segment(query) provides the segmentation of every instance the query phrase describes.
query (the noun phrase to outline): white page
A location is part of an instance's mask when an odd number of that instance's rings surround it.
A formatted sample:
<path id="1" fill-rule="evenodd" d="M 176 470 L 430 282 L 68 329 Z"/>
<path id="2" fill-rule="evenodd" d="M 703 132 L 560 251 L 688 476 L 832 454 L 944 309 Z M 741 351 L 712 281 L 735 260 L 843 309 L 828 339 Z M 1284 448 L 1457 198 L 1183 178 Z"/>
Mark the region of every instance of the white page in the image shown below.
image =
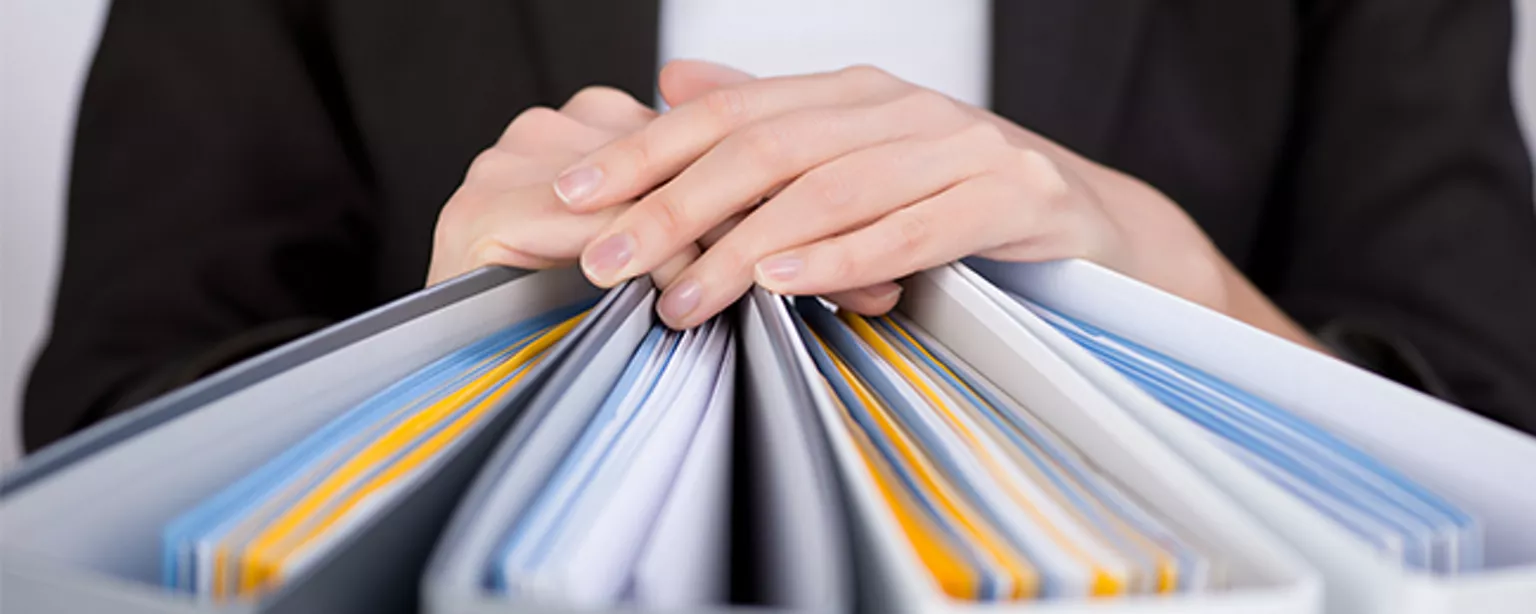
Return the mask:
<path id="1" fill-rule="evenodd" d="M 805 380 L 798 359 L 803 350 L 781 300 L 761 288 L 753 288 L 742 305 L 739 332 L 743 379 L 739 386 L 745 403 L 742 445 L 747 448 L 753 473 L 748 479 L 749 496 L 762 507 L 752 512 L 757 525 L 749 528 L 760 544 L 758 563 L 765 568 L 761 576 L 763 595 L 769 605 L 798 610 L 846 611 L 852 599 L 851 535 L 842 510 L 833 452 L 821 435 L 817 407 L 831 400 L 818 380 Z"/>
<path id="2" fill-rule="evenodd" d="M 1000 304 L 949 267 L 921 273 L 908 280 L 899 310 L 1011 397 L 1026 406 L 1049 427 L 1080 450 L 1098 468 L 1177 529 L 1183 529 L 1192 544 L 1213 554 L 1229 589 L 1198 596 L 1133 599 L 1140 608 L 1165 603 L 1169 611 L 1235 611 L 1256 607 L 1265 612 L 1288 607 L 1312 612 L 1318 587 L 1310 571 L 1280 542 L 1238 510 L 1222 492 L 1205 481 L 1171 449 L 1119 409 L 1033 335 L 1014 325 Z M 1027 606 L 1047 610 L 1065 606 L 1062 601 Z"/>
<path id="3" fill-rule="evenodd" d="M 1008 460 L 998 460 L 1004 454 L 984 435 L 977 433 L 976 441 L 982 448 L 977 450 L 956 427 L 940 416 L 936 408 L 862 339 L 855 336 L 854 341 L 873 362 L 879 373 L 858 372 L 863 379 L 883 378 L 915 409 L 920 423 L 908 425 L 911 430 L 923 429 L 935 436 L 962 474 L 949 477 L 964 492 L 972 492 L 981 499 L 973 502 L 980 508 L 992 510 L 999 527 L 1025 546 L 1020 551 L 1029 554 L 1045 578 L 1056 580 L 1057 597 L 1087 596 L 1092 579 L 1092 565 L 1069 552 L 1069 544 L 1085 548 L 1094 560 L 1109 563 L 1118 559 L 1097 546 L 1086 532 Z M 1059 542 L 1041 522 L 1042 518 L 1063 533 L 1064 540 Z M 1126 574 L 1125 564 L 1109 564 L 1110 572 L 1123 579 Z M 978 430 L 975 424 L 967 424 L 962 411 L 951 412 L 973 434 Z M 1005 474 L 1000 475 L 988 469 L 989 460 Z M 857 360 L 845 356 L 851 367 L 858 370 Z M 1032 505 L 1038 516 L 1025 510 L 1024 501 Z M 854 335 L 852 328 L 840 320 L 836 323 Z M 955 403 L 936 390 L 942 402 Z M 942 451 L 929 449 L 927 455 L 931 457 Z M 933 383 L 924 381 L 931 389 Z"/>
<path id="4" fill-rule="evenodd" d="M 1048 464 L 1057 465 L 1067 480 L 1084 497 L 1103 507 L 1103 513 L 1119 517 L 1126 527 L 1157 544 L 1171 555 L 1182 556 L 1190 567 L 1180 571 L 1181 582 L 1188 582 L 1192 590 L 1201 590 L 1211 585 L 1211 561 L 1207 553 L 1191 545 L 1190 541 L 1173 530 L 1141 503 L 1131 500 L 1119 486 L 1091 466 L 1078 450 L 1021 404 L 933 338 L 924 330 L 899 313 L 892 313 L 891 318 L 901 324 L 911 336 L 938 360 L 990 401 L 998 412 L 1006 415 L 1004 422 L 1017 421 L 1027 428 L 1018 431 L 1025 444 L 1047 459 Z"/>
<path id="5" fill-rule="evenodd" d="M 633 572 L 632 598 L 640 608 L 673 610 L 721 603 L 727 596 L 725 569 L 728 563 L 730 498 L 731 438 L 734 406 L 735 342 L 730 341 L 714 392 L 671 491 Z"/>
<path id="6" fill-rule="evenodd" d="M 520 587 L 530 599 L 594 607 L 616 602 L 625 588 L 631 569 L 650 530 L 697 428 L 716 382 L 730 332 L 718 319 L 700 337 L 704 342 L 698 351 L 676 357 L 689 372 L 669 389 L 653 395 L 637 413 L 635 422 L 625 433 L 568 516 L 562 534 L 545 563 L 535 568 Z"/>
<path id="7" fill-rule="evenodd" d="M 1412 539 L 1421 555 L 1416 563 L 1428 567 L 1433 540 L 1440 539 L 1453 542 L 1461 533 L 1453 518 L 1366 465 L 1353 459 L 1341 449 L 1304 433 L 1286 422 L 1189 376 L 1118 341 L 1084 330 L 1075 323 L 1024 299 L 1017 299 L 1041 319 L 1089 338 L 1093 344 L 1116 352 L 1121 358 L 1191 391 L 1199 399 L 1185 401 L 1203 408 L 1198 410 L 1217 422 L 1277 450 L 1279 459 L 1257 450 L 1244 456 L 1267 466 L 1257 470 L 1266 473 L 1280 470 L 1275 461 L 1283 459 L 1304 466 L 1321 481 L 1349 495 L 1348 502 L 1380 516 L 1399 528 L 1395 530 Z M 1345 446 L 1356 447 L 1347 437 L 1339 437 Z M 1357 486 L 1349 477 L 1356 479 L 1371 487 Z M 1296 414 L 1288 409 L 1276 407 L 1279 411 Z M 1212 432 L 1212 438 L 1223 439 L 1222 435 Z M 1387 472 L 1397 471 L 1388 465 Z"/>
<path id="8" fill-rule="evenodd" d="M 504 553 L 505 559 L 502 571 L 507 586 L 514 586 L 512 578 L 528 565 L 539 539 L 550 531 L 561 519 L 560 511 L 578 492 L 582 484 L 582 477 L 593 471 L 603 452 L 621 432 L 626 417 L 634 413 L 652 391 L 661 389 L 669 375 L 668 350 L 675 346 L 678 353 L 685 352 L 692 337 L 685 333 L 679 339 L 665 338 L 653 348 L 640 375 L 623 397 L 611 416 L 598 416 L 585 429 L 600 428 L 599 434 L 580 450 L 571 449 L 566 454 L 579 454 L 574 460 L 568 458 L 562 461 L 560 467 L 570 466 L 570 470 L 559 476 L 558 480 L 553 477 L 535 497 L 531 506 L 523 512 L 529 515 L 518 522 L 527 527 L 519 533 L 521 537 Z M 587 434 L 578 435 L 578 442 Z M 605 419 L 604 424 L 595 422 Z"/>
<path id="9" fill-rule="evenodd" d="M 1308 558 L 1325 577 L 1326 612 L 1400 612 L 1406 609 L 1401 596 L 1403 572 L 1400 564 L 1383 559 L 1375 549 L 1320 512 L 1220 449 L 1203 429 L 1172 411 L 1044 321 L 975 271 L 958 265 L 947 275 L 958 275 L 966 284 L 988 296 L 994 305 L 1010 314 L 1008 318 L 1029 331 L 1140 421 L 1154 431 L 1194 465 Z M 1003 285 L 1011 290 L 1027 290 L 1031 285 Z"/>
<path id="10" fill-rule="evenodd" d="M 1536 439 L 1487 419 L 1328 356 L 1310 350 L 1088 262 L 1075 260 L 1033 265 L 1009 264 L 978 260 L 967 262 L 983 277 L 997 285 L 1071 317 L 1078 318 L 1178 360 L 1298 414 L 1353 441 L 1369 453 L 1475 512 L 1486 523 L 1488 568 L 1517 567 L 1536 575 L 1536 478 L 1536 473 L 1524 469 L 1536 465 Z"/>
<path id="11" fill-rule="evenodd" d="M 435 554 L 424 590 L 433 594 L 425 599 L 434 603 L 439 592 L 479 592 L 484 584 L 487 562 L 501 553 L 509 523 L 519 517 L 569 451 L 601 405 L 615 390 L 634 358 L 641 363 L 635 368 L 643 372 L 645 356 L 635 358 L 652 329 L 654 292 L 647 288 L 634 306 L 621 310 L 625 297 L 598 316 L 590 336 L 616 320 L 620 322 L 602 339 L 583 339 L 581 343 L 594 343 L 601 348 L 579 367 L 581 371 L 556 398 L 547 398 L 553 391 L 540 391 L 523 411 L 482 470 L 482 479 L 493 482 L 484 496 L 477 499 L 470 493 L 461 505 L 465 531 L 447 535 Z M 576 369 L 574 353 L 563 361 L 562 369 Z M 626 289 L 632 299 L 641 289 L 633 287 Z"/>

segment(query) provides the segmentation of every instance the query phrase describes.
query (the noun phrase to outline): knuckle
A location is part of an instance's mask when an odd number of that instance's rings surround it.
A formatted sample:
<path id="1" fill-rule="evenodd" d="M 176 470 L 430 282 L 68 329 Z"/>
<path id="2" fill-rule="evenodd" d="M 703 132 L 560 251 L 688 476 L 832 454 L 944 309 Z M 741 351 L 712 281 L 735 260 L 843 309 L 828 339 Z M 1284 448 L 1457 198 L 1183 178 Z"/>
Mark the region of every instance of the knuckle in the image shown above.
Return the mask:
<path id="1" fill-rule="evenodd" d="M 473 188 L 476 192 L 491 193 L 509 190 L 531 183 L 543 183 L 547 180 L 546 175 L 550 173 L 548 160 L 535 159 L 516 151 L 510 151 L 501 147 L 494 147 L 480 153 L 471 161 L 466 170 L 463 181 L 464 186 Z"/>
<path id="2" fill-rule="evenodd" d="M 613 108 L 626 107 L 639 103 L 627 93 L 614 87 L 601 85 L 593 85 L 582 88 L 571 97 L 567 104 L 573 106 L 590 106 L 596 108 Z"/>
<path id="3" fill-rule="evenodd" d="M 741 89 L 734 87 L 724 87 L 712 91 L 706 94 L 703 99 L 703 105 L 709 114 L 725 127 L 733 127 L 744 121 L 749 114 L 747 94 Z"/>
<path id="4" fill-rule="evenodd" d="M 653 137 L 650 129 L 642 129 L 640 131 L 614 141 L 609 145 L 599 150 L 602 160 L 599 165 L 607 167 L 611 164 L 621 168 L 626 168 L 636 172 L 643 171 L 650 162 L 652 148 L 650 144 Z"/>
<path id="5" fill-rule="evenodd" d="M 465 183 L 481 183 L 492 179 L 506 172 L 511 168 L 513 155 L 501 149 L 493 148 L 482 151 L 472 160 L 466 172 Z"/>
<path id="6" fill-rule="evenodd" d="M 960 108 L 956 102 L 948 96 L 927 88 L 917 88 L 904 95 L 900 99 L 904 106 L 917 116 L 945 119 L 951 118 L 959 113 Z"/>
<path id="7" fill-rule="evenodd" d="M 882 87 L 895 79 L 890 73 L 876 66 L 869 64 L 854 64 L 837 71 L 839 75 L 851 81 L 857 85 L 871 88 Z"/>
<path id="8" fill-rule="evenodd" d="M 827 208 L 840 208 L 848 206 L 854 199 L 855 193 L 845 173 L 821 167 L 801 177 L 801 181 L 806 194 L 816 202 Z"/>
<path id="9" fill-rule="evenodd" d="M 1020 179 L 1035 198 L 1048 204 L 1065 205 L 1072 195 L 1072 191 L 1058 165 L 1045 155 L 1033 149 L 1019 149 L 1014 156 L 1014 166 Z"/>
<path id="10" fill-rule="evenodd" d="M 692 217 L 685 203 L 679 199 L 669 190 L 664 189 L 653 194 L 655 204 L 652 218 L 662 235 L 668 237 L 676 237 L 686 235 L 692 228 Z"/>
<path id="11" fill-rule="evenodd" d="M 780 129 L 771 124 L 759 124 L 742 132 L 738 138 L 744 154 L 753 162 L 769 168 L 776 168 L 783 161 L 788 141 Z"/>
<path id="12" fill-rule="evenodd" d="M 825 250 L 820 256 L 824 263 L 821 268 L 825 271 L 827 281 L 833 283 L 840 284 L 846 280 L 855 278 L 859 267 L 857 262 L 848 249 L 840 246 L 838 248 Z"/>
<path id="13" fill-rule="evenodd" d="M 534 106 L 526 109 L 519 113 L 508 126 L 502 136 L 502 142 L 514 142 L 546 131 L 562 117 L 558 111 L 544 106 Z"/>
<path id="14" fill-rule="evenodd" d="M 904 215 L 897 223 L 895 228 L 896 236 L 892 244 L 897 255 L 908 255 L 915 254 L 928 245 L 933 236 L 933 228 L 931 222 L 922 216 L 914 215 Z"/>
<path id="15" fill-rule="evenodd" d="M 982 120 L 976 120 L 962 128 L 959 135 L 962 140 L 974 147 L 985 148 L 986 151 L 994 152 L 1008 145 L 1007 137 L 1001 128 L 988 121 Z"/>

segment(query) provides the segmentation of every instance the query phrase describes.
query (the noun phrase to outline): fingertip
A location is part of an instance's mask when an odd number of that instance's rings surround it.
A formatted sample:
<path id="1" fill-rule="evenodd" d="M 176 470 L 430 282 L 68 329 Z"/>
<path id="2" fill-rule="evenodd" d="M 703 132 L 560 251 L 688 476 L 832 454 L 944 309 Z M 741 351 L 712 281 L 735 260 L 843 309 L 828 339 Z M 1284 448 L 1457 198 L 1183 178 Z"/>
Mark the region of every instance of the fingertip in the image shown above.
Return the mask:
<path id="1" fill-rule="evenodd" d="M 669 62 L 663 67 L 658 77 L 658 88 L 668 104 L 675 107 L 695 98 L 711 90 L 724 86 L 744 82 L 755 78 L 751 74 L 725 65 L 707 61 L 691 59 L 677 59 Z"/>
<path id="2" fill-rule="evenodd" d="M 590 207 L 605 178 L 605 173 L 600 166 L 583 161 L 561 173 L 553 184 L 554 193 L 566 206 L 577 211 L 584 211 Z"/>
<path id="3" fill-rule="evenodd" d="M 891 311 L 899 301 L 903 290 L 901 286 L 893 282 L 886 282 L 864 288 L 827 295 L 827 299 L 843 308 L 863 316 L 876 316 L 883 315 Z"/>
<path id="4" fill-rule="evenodd" d="M 771 291 L 782 294 L 793 294 L 803 286 L 806 258 L 800 253 L 785 253 L 765 258 L 754 266 L 753 275 L 755 283 Z"/>

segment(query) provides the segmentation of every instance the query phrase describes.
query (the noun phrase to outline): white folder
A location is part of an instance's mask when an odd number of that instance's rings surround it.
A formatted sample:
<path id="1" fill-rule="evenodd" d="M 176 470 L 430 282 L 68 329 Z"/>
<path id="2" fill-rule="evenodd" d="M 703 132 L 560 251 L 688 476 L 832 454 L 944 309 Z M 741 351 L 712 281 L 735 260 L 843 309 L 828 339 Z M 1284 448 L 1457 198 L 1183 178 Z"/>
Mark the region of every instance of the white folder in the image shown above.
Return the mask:
<path id="1" fill-rule="evenodd" d="M 710 531 L 711 538 L 729 540 L 732 577 L 686 579 L 693 582 L 718 583 L 719 600 L 687 608 L 689 612 L 732 611 L 739 608 L 726 602 L 725 587 L 738 577 L 736 596 L 758 609 L 804 612 L 844 612 L 853 604 L 842 502 L 829 454 L 808 400 L 809 385 L 777 360 L 786 338 L 763 327 L 754 306 L 746 304 L 739 318 L 740 361 L 726 360 L 739 393 L 722 407 L 735 415 L 722 425 L 741 421 L 733 433 L 724 433 L 733 449 L 730 462 L 712 480 L 725 479 L 735 495 L 726 501 L 686 501 L 725 516 L 689 527 L 658 528 L 656 539 L 669 539 L 667 533 Z M 511 518 L 522 512 L 536 492 L 549 482 L 564 454 L 613 387 L 653 322 L 653 296 L 648 296 L 608 336 L 586 338 L 553 375 L 485 465 L 448 526 L 422 580 L 423 609 L 433 614 L 506 614 L 526 612 L 589 611 L 527 597 L 498 594 L 488 588 L 487 567 Z M 663 572 L 719 573 L 720 566 L 696 562 Z M 691 489 L 690 493 L 716 495 L 721 489 Z"/>
<path id="2" fill-rule="evenodd" d="M 976 259 L 946 275 L 990 294 L 993 301 L 1008 301 L 991 284 L 1188 364 L 1288 410 L 1343 437 L 1427 487 L 1459 503 L 1485 523 L 1485 570 L 1447 577 L 1409 569 L 1378 554 L 1372 547 L 1217 447 L 1200 429 L 1155 400 L 1026 309 L 1015 309 L 993 323 L 1031 335 L 1072 366 L 1297 549 L 1323 574 L 1328 612 L 1371 613 L 1530 612 L 1536 598 L 1536 439 L 1348 364 L 1301 347 L 1083 260 L 1036 264 L 1006 264 Z"/>
<path id="3" fill-rule="evenodd" d="M 524 381 L 533 382 L 503 399 L 495 411 L 424 469 L 428 478 L 410 486 L 395 505 L 388 506 L 307 571 L 260 600 L 215 605 L 159 587 L 160 529 L 173 517 L 253 470 L 358 402 L 440 356 L 518 321 L 603 294 L 574 271 L 528 272 L 499 268 L 485 269 L 429 289 L 248 361 L 200 384 L 102 424 L 7 477 L 0 499 L 0 611 L 77 613 L 244 612 L 414 612 L 420 568 L 458 498 L 494 444 L 554 365 L 588 332 L 602 337 L 620 292 L 609 293 Z"/>
<path id="4" fill-rule="evenodd" d="M 922 567 L 860 458 L 783 299 L 756 288 L 734 308 L 737 351 L 729 476 L 732 499 L 699 505 L 728 515 L 732 596 L 753 608 L 822 612 L 862 611 L 1227 612 L 1516 612 L 1536 598 L 1536 440 L 1334 360 L 1304 350 L 1085 262 L 1008 266 L 982 261 L 919 273 L 907 280 L 899 312 L 1078 449 L 1099 471 L 1194 543 L 1223 569 L 1223 586 L 1204 592 L 1108 599 L 978 603 L 948 598 Z M 214 606 L 158 587 L 160 530 L 167 520 L 252 470 L 369 395 L 439 356 L 532 315 L 602 295 L 573 270 L 534 273 L 490 268 L 430 289 L 269 353 L 84 432 L 34 457 L 0 481 L 0 612 L 408 612 L 420 607 L 435 614 L 549 611 L 545 606 L 487 594 L 484 563 L 508 517 L 548 478 L 558 459 L 546 453 L 577 432 L 614 384 L 653 320 L 654 292 L 642 280 L 608 293 L 519 391 L 404 496 L 304 573 L 258 601 Z M 1486 571 L 1448 578 L 1406 571 L 1234 459 L 1188 423 L 1014 301 L 1004 289 L 1187 362 L 1332 430 L 1480 516 L 1488 534 Z"/>
<path id="5" fill-rule="evenodd" d="M 812 386 L 811 401 L 834 454 L 847 503 L 855 546 L 855 567 L 860 569 L 861 610 L 884 612 L 905 611 L 920 612 L 1012 609 L 1036 612 L 1314 612 L 1320 607 L 1320 584 L 1308 565 L 1154 435 L 1132 419 L 1044 345 L 1015 328 L 994 328 L 989 322 L 1005 316 L 1001 308 L 972 285 L 941 274 L 913 275 L 897 309 L 1081 450 L 1101 470 L 1197 542 L 1224 565 L 1228 587 L 1203 593 L 1127 597 L 1110 600 L 1053 600 L 987 604 L 960 601 L 947 596 L 924 569 L 877 490 L 850 437 L 837 435 L 844 426 L 824 386 Z M 756 306 L 765 328 L 794 330 L 782 300 L 755 289 L 750 304 Z M 806 381 L 818 381 L 819 374 L 799 335 L 777 347 Z"/>

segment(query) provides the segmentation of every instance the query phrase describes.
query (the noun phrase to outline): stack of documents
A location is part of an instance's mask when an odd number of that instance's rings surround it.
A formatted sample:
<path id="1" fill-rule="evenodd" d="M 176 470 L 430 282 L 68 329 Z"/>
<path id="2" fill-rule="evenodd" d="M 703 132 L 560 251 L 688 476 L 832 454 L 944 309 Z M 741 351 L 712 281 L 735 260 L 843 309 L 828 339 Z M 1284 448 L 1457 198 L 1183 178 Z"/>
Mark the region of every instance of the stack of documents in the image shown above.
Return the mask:
<path id="1" fill-rule="evenodd" d="M 666 331 L 655 320 L 656 290 L 643 278 L 606 291 L 590 285 L 579 270 L 522 271 L 493 267 L 451 280 L 273 350 L 92 428 L 31 457 L 0 483 L 0 612 L 487 614 L 556 611 L 670 611 L 961 612 L 1002 607 L 1047 612 L 1235 614 L 1527 612 L 1536 598 L 1536 475 L 1536 439 L 1085 262 L 1022 264 L 973 261 L 912 274 L 892 315 L 868 319 L 755 288 L 723 317 L 691 331 Z"/>
<path id="2" fill-rule="evenodd" d="M 1176 360 L 1108 332 L 1013 296 L 1071 339 L 1170 408 L 1207 430 L 1227 452 L 1382 551 L 1411 567 L 1446 574 L 1473 571 L 1481 567 L 1483 554 L 1482 527 L 1472 515 L 1331 433 L 1279 407 Z"/>
<path id="3" fill-rule="evenodd" d="M 799 301 L 800 327 L 813 359 L 834 394 L 844 424 L 912 549 L 944 592 L 957 599 L 990 601 L 1047 598 L 1077 598 L 1200 591 L 1212 585 L 1213 561 L 1146 508 L 1100 474 L 1057 434 L 903 317 L 864 318 L 844 312 L 835 315 L 813 301 Z"/>
<path id="4" fill-rule="evenodd" d="M 643 607 L 700 605 L 722 600 L 727 541 L 721 527 L 726 513 L 730 418 L 734 398 L 735 346 L 730 327 L 719 318 L 687 332 L 672 332 L 655 323 L 629 359 L 618 380 L 599 403 L 565 409 L 559 416 L 547 416 L 524 443 L 561 459 L 547 483 L 513 506 L 520 511 L 502 520 L 504 533 L 486 568 L 488 588 L 518 601 L 592 608 L 630 603 Z M 515 460 L 493 488 L 515 487 L 523 467 Z M 573 442 L 566 424 L 585 422 Z"/>
<path id="5" fill-rule="evenodd" d="M 544 357 L 547 350 L 578 325 L 590 303 L 552 311 L 492 334 L 423 368 L 348 411 L 268 463 L 169 523 L 163 532 L 163 583 L 168 587 L 215 601 L 254 597 L 280 586 L 287 577 L 301 573 L 412 483 L 447 450 L 484 419 Z"/>
<path id="6" fill-rule="evenodd" d="M 974 259 L 963 265 L 921 274 L 948 286 L 981 293 L 1004 312 L 988 319 L 1001 333 L 1027 335 L 1037 340 L 1137 422 L 1149 428 L 1304 557 L 1324 577 L 1326 611 L 1392 614 L 1443 612 L 1527 612 L 1536 596 L 1536 476 L 1517 468 L 1536 466 L 1536 439 L 1336 359 L 1295 344 L 1091 263 L 1070 261 L 1022 265 Z"/>

